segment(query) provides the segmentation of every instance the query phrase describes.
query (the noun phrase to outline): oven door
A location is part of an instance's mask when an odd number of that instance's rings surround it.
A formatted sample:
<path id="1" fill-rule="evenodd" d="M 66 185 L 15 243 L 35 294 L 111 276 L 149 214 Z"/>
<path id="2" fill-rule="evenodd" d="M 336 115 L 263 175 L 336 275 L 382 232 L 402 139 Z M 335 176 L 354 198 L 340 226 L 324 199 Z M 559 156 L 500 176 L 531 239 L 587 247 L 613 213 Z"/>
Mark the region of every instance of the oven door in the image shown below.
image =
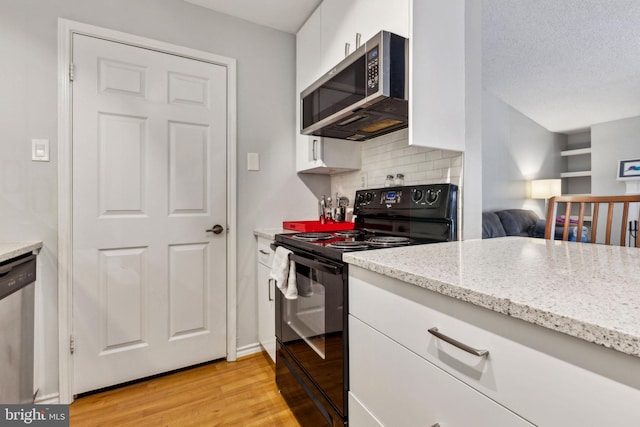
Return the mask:
<path id="1" fill-rule="evenodd" d="M 347 266 L 339 263 L 308 254 L 297 253 L 290 255 L 290 260 L 295 262 L 298 293 L 297 299 L 291 300 L 285 298 L 282 292 L 277 292 L 276 305 L 276 336 L 284 352 L 306 373 L 311 381 L 342 416 L 346 416 L 348 381 L 346 361 L 347 357 L 347 338 L 346 334 L 347 314 Z"/>

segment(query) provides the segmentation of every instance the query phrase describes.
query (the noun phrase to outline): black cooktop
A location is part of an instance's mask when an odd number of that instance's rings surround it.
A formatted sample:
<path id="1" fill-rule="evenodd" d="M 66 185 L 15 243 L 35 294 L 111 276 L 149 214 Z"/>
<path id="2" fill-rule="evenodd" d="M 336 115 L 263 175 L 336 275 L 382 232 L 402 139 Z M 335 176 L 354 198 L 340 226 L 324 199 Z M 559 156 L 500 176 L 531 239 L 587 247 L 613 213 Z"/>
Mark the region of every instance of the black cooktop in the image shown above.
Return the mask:
<path id="1" fill-rule="evenodd" d="M 339 231 L 316 233 L 295 233 L 297 232 L 279 234 L 275 236 L 276 242 L 282 244 L 292 250 L 299 250 L 337 260 L 342 260 L 342 254 L 348 252 L 423 244 L 436 242 L 437 240 L 421 238 L 414 238 L 364 230 L 343 230 Z"/>
<path id="2" fill-rule="evenodd" d="M 357 191 L 354 204 L 354 214 L 356 218 L 353 230 L 330 231 L 319 233 L 304 233 L 294 232 L 275 235 L 276 243 L 285 246 L 294 251 L 299 250 L 341 261 L 343 252 L 377 249 L 457 240 L 457 186 L 450 184 L 428 184 L 430 185 L 408 186 L 362 190 Z"/>

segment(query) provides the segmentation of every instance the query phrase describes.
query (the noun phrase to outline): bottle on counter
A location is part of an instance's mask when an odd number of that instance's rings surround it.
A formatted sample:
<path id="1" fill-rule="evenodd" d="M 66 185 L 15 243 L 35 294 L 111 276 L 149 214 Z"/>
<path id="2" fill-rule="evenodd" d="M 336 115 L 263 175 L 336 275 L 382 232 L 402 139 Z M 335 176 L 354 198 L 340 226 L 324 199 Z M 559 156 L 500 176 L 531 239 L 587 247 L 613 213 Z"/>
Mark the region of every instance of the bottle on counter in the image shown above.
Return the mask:
<path id="1" fill-rule="evenodd" d="M 319 213 L 319 218 L 320 224 L 325 224 L 326 222 L 326 218 L 325 214 L 326 208 L 326 202 L 324 194 L 323 196 L 322 194 L 321 198 L 318 203 Z"/>
<path id="2" fill-rule="evenodd" d="M 394 184 L 394 176 L 390 174 L 388 175 L 387 175 L 384 183 L 384 187 L 392 187 Z"/>
<path id="3" fill-rule="evenodd" d="M 404 174 L 400 173 L 397 173 L 394 182 L 395 187 L 396 186 L 403 186 L 404 184 Z"/>

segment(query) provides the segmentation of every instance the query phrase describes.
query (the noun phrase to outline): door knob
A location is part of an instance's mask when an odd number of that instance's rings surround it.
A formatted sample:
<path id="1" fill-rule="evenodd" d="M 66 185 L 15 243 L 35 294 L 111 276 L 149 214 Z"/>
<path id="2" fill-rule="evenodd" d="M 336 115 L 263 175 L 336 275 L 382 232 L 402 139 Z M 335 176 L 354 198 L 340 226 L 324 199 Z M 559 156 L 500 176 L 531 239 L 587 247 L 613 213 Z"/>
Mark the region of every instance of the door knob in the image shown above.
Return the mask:
<path id="1" fill-rule="evenodd" d="M 212 229 L 207 229 L 206 232 L 212 232 L 215 234 L 221 234 L 224 229 L 221 225 L 217 224 L 213 226 Z"/>

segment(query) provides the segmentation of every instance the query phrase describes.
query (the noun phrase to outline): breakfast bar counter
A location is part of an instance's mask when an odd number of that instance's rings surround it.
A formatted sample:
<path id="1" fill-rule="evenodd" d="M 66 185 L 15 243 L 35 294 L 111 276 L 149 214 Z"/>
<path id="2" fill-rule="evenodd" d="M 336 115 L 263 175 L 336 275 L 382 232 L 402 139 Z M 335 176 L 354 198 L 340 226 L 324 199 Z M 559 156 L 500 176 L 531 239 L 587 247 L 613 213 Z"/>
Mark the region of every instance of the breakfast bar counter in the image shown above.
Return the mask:
<path id="1" fill-rule="evenodd" d="M 502 238 L 442 243 L 346 254 L 343 259 L 353 265 L 529 322 L 629 354 L 640 357 L 640 249 L 631 248 L 517 237 Z"/>
<path id="2" fill-rule="evenodd" d="M 354 252 L 342 257 L 349 265 L 349 359 L 350 379 L 349 408 L 352 425 L 466 425 L 527 426 L 638 425 L 640 414 L 640 249 L 519 237 L 450 242 Z"/>

